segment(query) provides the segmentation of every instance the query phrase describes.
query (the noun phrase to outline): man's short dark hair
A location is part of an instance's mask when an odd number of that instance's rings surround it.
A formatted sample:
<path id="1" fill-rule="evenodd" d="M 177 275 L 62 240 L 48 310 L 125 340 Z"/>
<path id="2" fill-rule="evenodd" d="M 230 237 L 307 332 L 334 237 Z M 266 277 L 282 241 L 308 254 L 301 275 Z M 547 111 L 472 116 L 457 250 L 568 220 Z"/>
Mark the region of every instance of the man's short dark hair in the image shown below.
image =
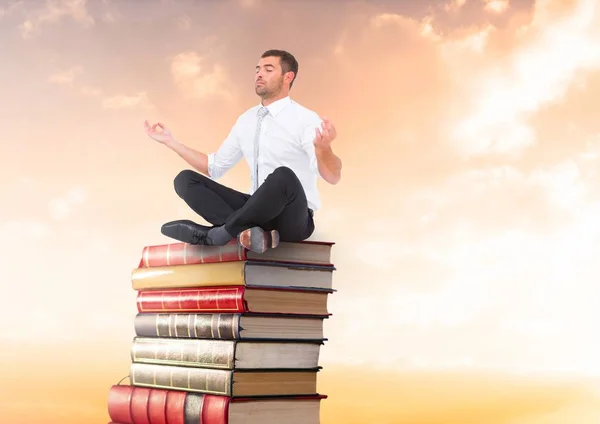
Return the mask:
<path id="1" fill-rule="evenodd" d="M 271 49 L 266 51 L 262 54 L 261 58 L 270 57 L 279 57 L 282 68 L 282 73 L 290 72 L 294 72 L 294 77 L 290 83 L 290 88 L 291 88 L 296 78 L 298 71 L 298 63 L 294 56 L 290 53 L 284 50 Z"/>

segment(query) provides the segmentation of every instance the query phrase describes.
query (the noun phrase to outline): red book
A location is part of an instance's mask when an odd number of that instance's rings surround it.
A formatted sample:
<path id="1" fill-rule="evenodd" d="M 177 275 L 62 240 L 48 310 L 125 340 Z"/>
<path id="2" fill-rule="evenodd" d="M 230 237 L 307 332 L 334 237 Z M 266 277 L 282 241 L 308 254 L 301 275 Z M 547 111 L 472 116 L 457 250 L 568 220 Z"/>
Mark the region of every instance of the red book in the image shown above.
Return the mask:
<path id="1" fill-rule="evenodd" d="M 181 242 L 158 245 L 144 246 L 142 253 L 142 257 L 137 268 L 147 268 L 161 266 L 194 264 L 224 262 L 256 260 L 305 264 L 326 265 L 331 265 L 331 249 L 334 243 L 321 241 L 281 242 L 277 248 L 269 249 L 261 254 L 246 250 L 235 239 L 223 246 L 215 246 L 193 245 Z"/>
<path id="2" fill-rule="evenodd" d="M 319 424 L 320 401 L 328 396 L 322 395 L 293 397 L 247 398 L 233 399 L 229 397 L 172 390 L 150 388 L 127 385 L 112 385 L 108 397 L 108 413 L 113 423 L 128 424 L 258 424 L 270 423 L 303 424 Z"/>
<path id="3" fill-rule="evenodd" d="M 323 290 L 316 291 L 268 288 L 256 288 L 243 286 L 189 288 L 158 290 L 138 290 L 136 300 L 138 312 L 143 313 L 165 313 L 169 312 L 178 313 L 190 312 L 213 313 L 254 313 L 277 314 L 312 315 L 325 316 L 329 315 L 327 307 L 327 297 L 330 292 Z"/>

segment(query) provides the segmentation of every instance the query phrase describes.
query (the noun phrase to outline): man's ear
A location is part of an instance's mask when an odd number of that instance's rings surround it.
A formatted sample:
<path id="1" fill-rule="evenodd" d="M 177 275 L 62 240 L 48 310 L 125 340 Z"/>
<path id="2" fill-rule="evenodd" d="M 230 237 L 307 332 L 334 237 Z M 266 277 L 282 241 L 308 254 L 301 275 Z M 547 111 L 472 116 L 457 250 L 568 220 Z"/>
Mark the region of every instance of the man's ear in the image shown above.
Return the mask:
<path id="1" fill-rule="evenodd" d="M 291 83 L 293 80 L 295 76 L 294 72 L 290 71 L 289 71 L 284 74 L 284 79 L 287 83 Z"/>

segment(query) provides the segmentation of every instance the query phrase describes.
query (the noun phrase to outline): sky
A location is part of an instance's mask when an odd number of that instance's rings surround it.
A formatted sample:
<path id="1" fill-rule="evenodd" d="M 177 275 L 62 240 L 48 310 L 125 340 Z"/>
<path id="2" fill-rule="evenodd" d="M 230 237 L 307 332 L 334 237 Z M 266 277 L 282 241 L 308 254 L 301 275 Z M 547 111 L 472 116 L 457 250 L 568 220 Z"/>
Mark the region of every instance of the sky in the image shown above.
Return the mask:
<path id="1" fill-rule="evenodd" d="M 87 387 L 82 375 L 97 382 L 86 399 L 100 409 L 109 384 L 126 376 L 136 303 L 130 277 L 144 246 L 169 242 L 159 231 L 163 222 L 179 219 L 201 220 L 174 194 L 173 179 L 187 165 L 176 154 L 144 135 L 143 120 L 164 122 L 179 141 L 207 153 L 217 149 L 240 114 L 260 101 L 252 88 L 254 67 L 262 52 L 275 47 L 292 51 L 301 65 L 290 96 L 299 103 L 331 119 L 339 133 L 332 147 L 344 162 L 340 184 L 319 183 L 323 205 L 315 217 L 317 229 L 310 239 L 333 241 L 334 283 L 325 330 L 329 340 L 322 349 L 323 377 L 333 391 L 346 394 L 339 369 L 373 370 L 434 375 L 450 372 L 518 376 L 562 376 L 592 383 L 592 393 L 598 393 L 600 343 L 597 336 L 600 254 L 600 125 L 595 115 L 600 88 L 600 3 L 591 0 L 303 1 L 241 0 L 215 1 L 154 0 L 150 1 L 6 0 L 0 5 L 0 85 L 3 140 L 0 144 L 0 267 L 3 271 L 0 318 L 13 324 L 2 328 L 3 363 L 16 362 L 11 375 L 27 386 L 41 365 L 35 359 L 42 350 L 55 365 L 43 375 L 71 375 L 65 387 Z M 242 191 L 248 190 L 250 172 L 242 161 L 218 182 Z M 505 419 L 502 424 L 554 423 L 568 415 Z M 595 417 L 578 418 L 578 423 L 597 422 Z M 105 422 L 91 412 L 87 422 Z M 334 423 L 335 409 L 329 409 L 327 422 Z M 11 405 L 15 418 L 23 411 Z"/>

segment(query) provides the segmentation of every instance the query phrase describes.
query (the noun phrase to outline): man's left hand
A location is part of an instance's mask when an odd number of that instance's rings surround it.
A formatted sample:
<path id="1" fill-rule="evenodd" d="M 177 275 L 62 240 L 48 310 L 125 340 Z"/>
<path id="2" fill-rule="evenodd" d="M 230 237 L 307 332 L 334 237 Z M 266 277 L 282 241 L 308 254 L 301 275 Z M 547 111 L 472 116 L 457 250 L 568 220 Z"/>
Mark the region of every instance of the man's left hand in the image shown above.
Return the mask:
<path id="1" fill-rule="evenodd" d="M 321 129 L 315 128 L 316 134 L 314 141 L 315 149 L 328 149 L 335 138 L 337 134 L 334 126 L 328 118 L 324 117 L 321 125 Z"/>

